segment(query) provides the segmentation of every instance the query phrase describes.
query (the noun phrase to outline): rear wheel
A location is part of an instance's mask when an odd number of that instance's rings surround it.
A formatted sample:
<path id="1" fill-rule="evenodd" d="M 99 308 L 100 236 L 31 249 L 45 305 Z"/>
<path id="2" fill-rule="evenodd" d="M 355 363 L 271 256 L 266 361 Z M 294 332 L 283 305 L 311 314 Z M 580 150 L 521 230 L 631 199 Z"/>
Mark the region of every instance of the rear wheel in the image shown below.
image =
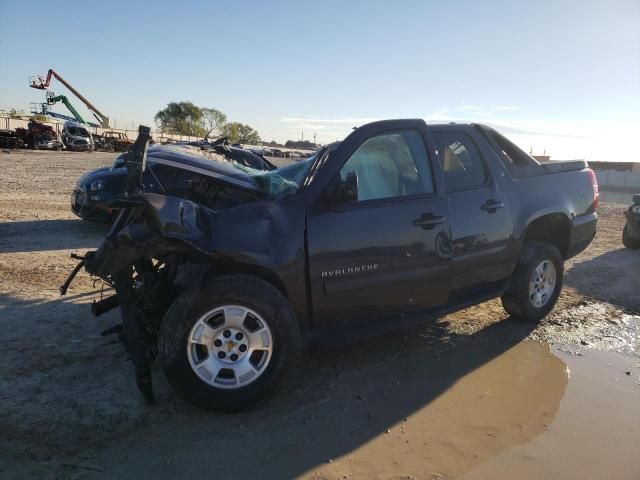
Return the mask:
<path id="1" fill-rule="evenodd" d="M 162 366 L 169 383 L 188 401 L 202 407 L 227 411 L 240 411 L 267 400 L 273 396 L 294 368 L 301 349 L 301 342 L 299 328 L 290 305 L 281 293 L 267 282 L 249 275 L 225 275 L 216 278 L 201 288 L 184 292 L 172 305 L 165 316 L 159 334 L 159 353 Z"/>
<path id="2" fill-rule="evenodd" d="M 563 259 L 559 250 L 553 245 L 547 243 L 535 241 L 526 241 L 517 267 L 512 278 L 511 287 L 502 297 L 502 304 L 505 310 L 514 318 L 531 321 L 538 321 L 548 314 L 554 306 L 562 289 L 563 275 Z"/>
<path id="3" fill-rule="evenodd" d="M 640 239 L 632 236 L 631 230 L 626 223 L 623 230 L 622 239 L 623 244 L 626 248 L 635 249 L 640 249 Z"/>

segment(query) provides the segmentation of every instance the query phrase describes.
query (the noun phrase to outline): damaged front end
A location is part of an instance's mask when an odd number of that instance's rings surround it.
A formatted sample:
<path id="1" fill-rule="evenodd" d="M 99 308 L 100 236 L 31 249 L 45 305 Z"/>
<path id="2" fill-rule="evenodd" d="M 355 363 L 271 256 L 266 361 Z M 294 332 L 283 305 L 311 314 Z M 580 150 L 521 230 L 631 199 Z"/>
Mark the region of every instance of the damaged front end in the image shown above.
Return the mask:
<path id="1" fill-rule="evenodd" d="M 219 212 L 213 208 L 217 200 L 226 206 L 255 200 L 258 193 L 230 188 L 228 192 L 219 182 L 194 182 L 186 198 L 175 197 L 144 192 L 141 183 L 150 137 L 148 128 L 141 126 L 138 137 L 126 156 L 126 194 L 110 206 L 120 210 L 119 214 L 106 238 L 97 250 L 89 252 L 83 257 L 77 257 L 80 261 L 60 289 L 63 296 L 75 276 L 84 267 L 88 273 L 101 279 L 115 290 L 115 294 L 92 304 L 92 312 L 96 317 L 120 306 L 123 323 L 102 333 L 118 333 L 133 363 L 138 387 L 149 404 L 154 402 L 150 365 L 157 353 L 157 336 L 165 313 L 176 297 L 187 288 L 199 286 L 217 255 L 212 247 L 213 225 Z M 246 221 L 254 222 L 253 218 Z"/>

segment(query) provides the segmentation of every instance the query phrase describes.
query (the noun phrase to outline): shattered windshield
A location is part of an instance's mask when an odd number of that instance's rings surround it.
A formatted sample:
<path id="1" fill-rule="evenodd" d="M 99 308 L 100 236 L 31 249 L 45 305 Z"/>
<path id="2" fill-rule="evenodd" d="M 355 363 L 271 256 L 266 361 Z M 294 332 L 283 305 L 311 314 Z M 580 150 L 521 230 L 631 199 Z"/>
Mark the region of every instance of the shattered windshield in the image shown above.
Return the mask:
<path id="1" fill-rule="evenodd" d="M 235 167 L 251 175 L 256 184 L 272 199 L 279 199 L 287 197 L 296 193 L 302 185 L 306 176 L 317 157 L 320 151 L 308 158 L 274 170 L 268 171 L 257 170 L 234 162 Z"/>
<path id="2" fill-rule="evenodd" d="M 69 127 L 68 130 L 69 134 L 76 136 L 86 137 L 90 136 L 89 135 L 88 131 L 83 128 L 79 127 Z"/>

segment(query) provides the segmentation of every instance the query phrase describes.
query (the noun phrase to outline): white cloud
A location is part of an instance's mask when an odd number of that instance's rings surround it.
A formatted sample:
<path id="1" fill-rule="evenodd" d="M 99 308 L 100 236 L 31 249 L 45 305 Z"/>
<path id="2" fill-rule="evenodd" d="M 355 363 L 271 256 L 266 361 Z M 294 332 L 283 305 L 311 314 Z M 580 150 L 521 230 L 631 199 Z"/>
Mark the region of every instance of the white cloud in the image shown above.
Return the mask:
<path id="1" fill-rule="evenodd" d="M 476 105 L 465 105 L 463 106 L 458 108 L 458 110 L 463 111 L 468 111 L 473 112 L 480 111 L 484 110 L 484 108 L 480 106 Z"/>
<path id="2" fill-rule="evenodd" d="M 496 111 L 517 111 L 521 108 L 517 105 L 501 105 L 499 106 L 495 106 L 492 108 Z"/>
<path id="3" fill-rule="evenodd" d="M 621 122 L 615 122 L 606 126 L 545 120 L 518 119 L 510 118 L 509 113 L 521 110 L 518 105 L 504 105 L 485 107 L 478 105 L 466 105 L 452 109 L 442 107 L 422 117 L 427 123 L 479 121 L 479 117 L 485 118 L 483 122 L 495 128 L 516 143 L 527 152 L 531 150 L 537 155 L 545 151 L 555 160 L 582 158 L 589 160 L 617 160 L 640 161 L 634 149 L 630 148 L 627 142 L 620 141 L 620 138 L 634 138 L 635 132 L 640 131 L 640 125 L 637 121 L 632 124 Z M 302 129 L 306 138 L 311 138 L 315 132 L 320 142 L 324 143 L 345 138 L 356 127 L 386 117 L 328 117 L 309 115 L 311 116 L 288 116 L 280 118 L 280 127 L 274 136 L 283 140 L 299 137 Z"/>
<path id="4" fill-rule="evenodd" d="M 377 118 L 357 118 L 353 117 L 337 118 L 315 117 L 281 117 L 280 120 L 286 123 L 311 123 L 317 125 L 321 124 L 336 125 L 345 125 L 356 126 L 378 120 Z"/>
<path id="5" fill-rule="evenodd" d="M 354 127 L 358 127 L 381 118 L 349 117 L 335 117 L 315 116 L 288 116 L 280 117 L 281 126 L 278 130 L 278 134 L 273 136 L 283 139 L 298 138 L 303 130 L 306 138 L 308 135 L 310 139 L 315 133 L 319 142 L 324 143 L 341 139 L 345 137 L 351 132 Z"/>

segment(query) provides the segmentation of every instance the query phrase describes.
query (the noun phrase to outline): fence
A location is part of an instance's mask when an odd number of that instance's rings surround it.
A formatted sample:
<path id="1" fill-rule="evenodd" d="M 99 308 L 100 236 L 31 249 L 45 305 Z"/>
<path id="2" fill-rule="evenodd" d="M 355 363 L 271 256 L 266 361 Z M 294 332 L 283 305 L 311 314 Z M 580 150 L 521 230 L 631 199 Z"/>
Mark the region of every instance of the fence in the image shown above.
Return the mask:
<path id="1" fill-rule="evenodd" d="M 609 170 L 596 170 L 595 172 L 602 200 L 607 202 L 620 203 L 631 203 L 632 195 L 636 193 L 640 193 L 640 172 L 625 172 Z"/>
<path id="2" fill-rule="evenodd" d="M 168 134 L 163 133 L 158 130 L 152 130 L 152 135 L 155 140 L 159 141 L 162 139 L 171 139 L 177 141 L 194 141 L 201 140 L 201 137 Z M 27 128 L 28 120 L 17 119 L 6 117 L 0 117 L 0 129 L 13 130 L 17 128 Z M 125 133 L 129 139 L 134 139 L 137 137 L 138 133 L 137 129 L 135 130 L 111 128 L 112 129 L 105 129 L 98 127 L 91 127 L 85 126 L 90 133 L 101 134 L 107 131 L 113 131 Z M 58 133 L 61 133 L 65 122 L 51 121 L 43 121 L 42 123 L 52 126 Z"/>

